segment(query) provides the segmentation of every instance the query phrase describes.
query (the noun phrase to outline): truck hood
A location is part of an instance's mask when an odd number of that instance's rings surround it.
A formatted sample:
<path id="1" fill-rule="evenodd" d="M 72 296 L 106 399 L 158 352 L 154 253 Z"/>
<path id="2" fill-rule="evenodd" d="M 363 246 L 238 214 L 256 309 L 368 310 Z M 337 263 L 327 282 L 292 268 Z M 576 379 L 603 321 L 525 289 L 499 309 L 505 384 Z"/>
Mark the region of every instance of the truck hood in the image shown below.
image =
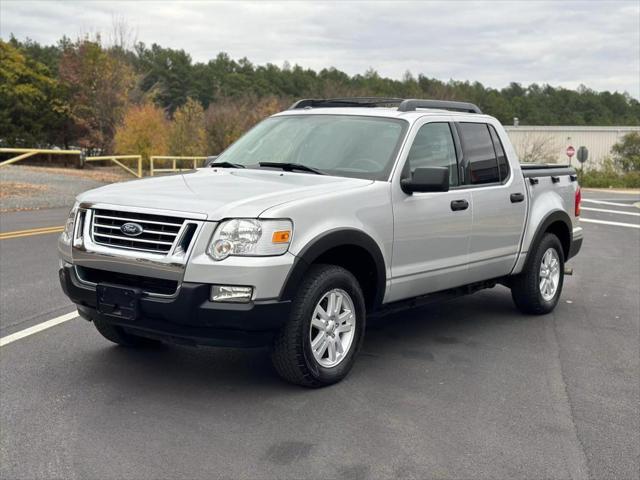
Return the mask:
<path id="1" fill-rule="evenodd" d="M 78 201 L 92 203 L 101 203 L 119 206 L 153 208 L 206 215 L 208 220 L 218 220 L 230 217 L 257 217 L 266 210 L 280 204 L 311 196 L 321 195 L 345 189 L 351 189 L 370 185 L 374 181 L 368 180 L 290 172 L 273 171 L 275 170 L 203 168 L 187 174 L 150 178 L 128 182 L 113 184 L 88 191 L 78 196 Z"/>

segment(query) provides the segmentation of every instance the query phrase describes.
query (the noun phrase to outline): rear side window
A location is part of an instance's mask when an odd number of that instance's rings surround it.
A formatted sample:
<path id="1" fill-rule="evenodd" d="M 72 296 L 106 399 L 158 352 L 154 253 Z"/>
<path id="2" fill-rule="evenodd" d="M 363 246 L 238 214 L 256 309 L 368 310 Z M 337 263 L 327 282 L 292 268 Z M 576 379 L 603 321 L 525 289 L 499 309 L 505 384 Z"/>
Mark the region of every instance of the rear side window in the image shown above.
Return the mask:
<path id="1" fill-rule="evenodd" d="M 509 174 L 509 166 L 504 149 L 495 129 L 492 125 L 488 126 L 494 146 L 495 151 L 497 158 L 500 177 L 500 181 L 503 182 L 508 178 Z"/>
<path id="2" fill-rule="evenodd" d="M 417 133 L 407 158 L 407 162 L 412 173 L 416 168 L 427 167 L 447 167 L 449 170 L 449 182 L 451 186 L 458 185 L 458 170 L 456 153 L 453 139 L 449 123 L 429 123 L 422 126 Z"/>
<path id="3" fill-rule="evenodd" d="M 490 132 L 487 124 L 481 123 L 463 123 L 458 124 L 461 141 L 468 169 L 468 173 L 467 177 L 470 184 L 477 184 L 500 183 L 500 177 L 497 158 Z"/>

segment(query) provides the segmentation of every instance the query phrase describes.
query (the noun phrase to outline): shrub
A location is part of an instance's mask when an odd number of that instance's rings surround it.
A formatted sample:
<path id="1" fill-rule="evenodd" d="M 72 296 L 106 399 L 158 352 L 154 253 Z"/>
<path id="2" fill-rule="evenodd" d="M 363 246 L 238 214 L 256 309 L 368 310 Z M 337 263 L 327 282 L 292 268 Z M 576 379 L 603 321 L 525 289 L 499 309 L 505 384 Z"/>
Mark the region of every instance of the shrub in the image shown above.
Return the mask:
<path id="1" fill-rule="evenodd" d="M 623 136 L 621 140 L 614 145 L 611 150 L 617 165 L 625 172 L 640 172 L 640 132 L 632 132 Z"/>
<path id="2" fill-rule="evenodd" d="M 640 171 L 620 172 L 616 167 L 616 163 L 610 159 L 606 159 L 603 163 L 602 170 L 589 169 L 584 171 L 578 169 L 578 175 L 581 186 L 595 188 L 640 188 Z"/>

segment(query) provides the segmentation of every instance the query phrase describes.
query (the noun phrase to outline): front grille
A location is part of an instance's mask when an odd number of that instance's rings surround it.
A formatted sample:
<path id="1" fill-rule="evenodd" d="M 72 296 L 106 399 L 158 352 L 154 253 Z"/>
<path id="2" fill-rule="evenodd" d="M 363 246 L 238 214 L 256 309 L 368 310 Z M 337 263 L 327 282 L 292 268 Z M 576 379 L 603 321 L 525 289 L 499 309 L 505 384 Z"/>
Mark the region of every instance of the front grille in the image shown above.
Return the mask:
<path id="1" fill-rule="evenodd" d="M 146 293 L 166 295 L 173 295 L 176 291 L 178 287 L 178 282 L 170 280 L 154 278 L 108 271 L 80 266 L 76 266 L 76 272 L 81 281 L 95 284 L 104 283 L 108 283 L 130 287 L 140 288 Z"/>
<path id="2" fill-rule="evenodd" d="M 93 209 L 91 232 L 94 243 L 106 246 L 155 253 L 166 254 L 171 250 L 186 219 L 177 217 L 102 209 Z M 142 226 L 143 232 L 136 236 L 129 236 L 124 234 L 121 229 L 122 225 L 132 222 Z"/>

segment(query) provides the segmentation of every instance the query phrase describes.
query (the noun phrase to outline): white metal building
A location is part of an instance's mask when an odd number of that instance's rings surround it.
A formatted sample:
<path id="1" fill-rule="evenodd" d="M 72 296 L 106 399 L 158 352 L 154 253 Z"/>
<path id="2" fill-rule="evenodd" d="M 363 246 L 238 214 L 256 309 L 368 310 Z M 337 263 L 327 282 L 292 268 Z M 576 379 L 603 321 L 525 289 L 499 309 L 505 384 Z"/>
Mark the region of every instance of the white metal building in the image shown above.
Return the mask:
<path id="1" fill-rule="evenodd" d="M 581 145 L 587 147 L 589 153 L 585 168 L 600 168 L 604 159 L 611 155 L 611 147 L 619 141 L 621 137 L 630 132 L 640 132 L 640 126 L 504 126 L 521 161 L 533 157 L 533 161 L 543 161 L 551 163 L 568 163 L 566 152 L 568 146 L 573 146 L 576 152 Z M 573 166 L 580 166 L 575 155 L 570 162 Z"/>

